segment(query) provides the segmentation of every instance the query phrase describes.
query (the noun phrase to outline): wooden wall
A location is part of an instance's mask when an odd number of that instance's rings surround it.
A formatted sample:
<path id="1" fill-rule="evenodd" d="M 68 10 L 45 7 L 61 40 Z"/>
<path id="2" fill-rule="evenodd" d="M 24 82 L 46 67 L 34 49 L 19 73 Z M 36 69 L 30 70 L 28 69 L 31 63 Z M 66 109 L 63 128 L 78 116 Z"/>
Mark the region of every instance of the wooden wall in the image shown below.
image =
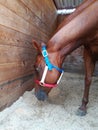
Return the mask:
<path id="1" fill-rule="evenodd" d="M 31 90 L 33 87 L 33 76 L 34 74 L 33 67 L 35 56 L 36 54 L 31 42 L 33 40 L 31 39 L 36 39 L 38 41 L 42 41 L 47 42 L 53 33 L 56 27 L 56 19 L 57 15 L 56 13 L 56 9 L 52 1 L 53 0 L 0 0 L 0 110 L 1 110 L 10 105 L 14 101 L 18 99 L 20 95 L 21 95 L 27 90 Z"/>

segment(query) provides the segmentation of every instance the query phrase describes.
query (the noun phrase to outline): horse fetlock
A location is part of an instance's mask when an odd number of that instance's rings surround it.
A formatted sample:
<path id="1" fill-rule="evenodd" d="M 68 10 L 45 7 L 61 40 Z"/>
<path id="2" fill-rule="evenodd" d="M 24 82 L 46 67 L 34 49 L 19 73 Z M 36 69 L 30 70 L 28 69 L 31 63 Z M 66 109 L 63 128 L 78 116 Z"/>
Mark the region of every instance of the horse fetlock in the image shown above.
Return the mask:
<path id="1" fill-rule="evenodd" d="M 84 98 L 82 100 L 82 106 L 86 106 L 88 103 L 89 102 L 88 99 Z"/>

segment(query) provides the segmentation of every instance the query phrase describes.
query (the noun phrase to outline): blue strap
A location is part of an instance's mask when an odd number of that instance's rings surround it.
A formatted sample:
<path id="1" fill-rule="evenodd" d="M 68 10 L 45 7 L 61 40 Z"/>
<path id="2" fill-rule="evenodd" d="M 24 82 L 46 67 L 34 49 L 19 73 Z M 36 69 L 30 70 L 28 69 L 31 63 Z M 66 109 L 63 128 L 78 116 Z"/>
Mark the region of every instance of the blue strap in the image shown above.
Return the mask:
<path id="1" fill-rule="evenodd" d="M 64 70 L 59 68 L 51 63 L 49 59 L 48 55 L 45 44 L 43 47 L 42 45 L 42 54 L 44 58 L 46 65 L 48 66 L 48 70 L 52 70 L 54 68 L 60 72 L 60 73 L 64 72 Z"/>

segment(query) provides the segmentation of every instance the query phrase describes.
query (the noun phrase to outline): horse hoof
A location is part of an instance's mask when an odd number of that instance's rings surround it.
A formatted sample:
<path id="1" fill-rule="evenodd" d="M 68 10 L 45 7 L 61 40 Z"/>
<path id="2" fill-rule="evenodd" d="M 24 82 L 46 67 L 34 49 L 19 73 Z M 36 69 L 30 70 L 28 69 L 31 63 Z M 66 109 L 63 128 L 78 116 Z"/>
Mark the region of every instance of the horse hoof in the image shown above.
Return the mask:
<path id="1" fill-rule="evenodd" d="M 76 115 L 80 116 L 84 116 L 88 113 L 86 111 L 79 109 L 78 109 L 76 113 Z"/>

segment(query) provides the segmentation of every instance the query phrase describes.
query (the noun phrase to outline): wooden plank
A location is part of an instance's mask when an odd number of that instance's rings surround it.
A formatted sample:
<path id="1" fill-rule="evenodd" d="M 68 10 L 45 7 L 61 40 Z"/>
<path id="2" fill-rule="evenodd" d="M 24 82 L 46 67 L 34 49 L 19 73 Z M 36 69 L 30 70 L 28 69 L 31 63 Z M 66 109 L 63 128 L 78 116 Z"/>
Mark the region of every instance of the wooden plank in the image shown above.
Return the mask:
<path id="1" fill-rule="evenodd" d="M 56 16 L 57 16 L 55 8 L 53 4 L 52 0 L 4 0 L 0 0 L 0 109 L 4 109 L 3 108 L 8 106 L 14 101 L 21 95 L 23 94 L 25 90 L 32 89 L 34 83 L 33 80 L 33 76 L 30 77 L 30 75 L 34 75 L 34 70 L 33 66 L 36 54 L 33 47 L 32 46 L 32 39 L 36 39 L 38 41 L 42 41 L 47 42 L 54 30 L 56 26 Z"/>
<path id="2" fill-rule="evenodd" d="M 42 16 L 41 11 L 40 9 L 39 9 L 35 3 L 36 1 L 34 0 L 29 0 L 29 3 L 28 0 L 19 0 L 24 3 L 24 5 L 28 7 L 32 12 L 34 12 L 37 17 L 41 19 L 41 14 Z M 40 2 L 40 6 L 42 6 L 42 3 L 41 5 L 42 1 L 42 0 Z M 39 1 L 37 1 L 37 2 L 38 2 Z M 45 24 L 46 24 L 46 23 L 45 22 Z"/>
<path id="3" fill-rule="evenodd" d="M 5 85 L 6 86 L 0 87 L 0 111 L 4 109 L 4 108 L 9 106 L 14 102 L 27 90 L 27 91 L 32 89 L 33 87 L 33 77 L 28 78 L 27 76 L 27 81 L 26 79 L 24 83 L 23 80 L 25 80 L 21 78 L 10 83 Z"/>
<path id="4" fill-rule="evenodd" d="M 50 10 L 51 14 L 52 13 L 56 11 L 57 11 L 57 10 L 53 1 L 54 0 L 43 0 L 43 1 L 47 6 L 48 4 L 48 10 Z M 52 12 L 51 12 L 51 11 L 52 11 Z"/>
<path id="5" fill-rule="evenodd" d="M 17 15 L 11 11 L 7 8 L 3 6 L 0 4 L 0 24 L 8 27 L 12 29 L 16 30 L 25 34 L 29 35 L 33 34 L 31 35 L 35 35 L 39 37 L 42 36 L 47 39 L 48 39 L 48 36 L 46 34 L 39 30 L 34 26 L 33 26 L 22 18 Z M 14 17 L 11 17 L 12 16 Z"/>
<path id="6" fill-rule="evenodd" d="M 34 72 L 33 63 L 33 59 L 32 61 L 28 61 L 14 62 L 10 63 L 0 64 L 0 84 L 6 81 L 12 80 L 26 75 L 31 74 Z"/>
<path id="7" fill-rule="evenodd" d="M 36 53 L 33 52 L 36 52 L 32 49 L 34 48 L 30 49 L 21 47 L 13 46 L 6 45 L 4 46 L 5 45 L 0 45 L 0 64 L 4 63 L 17 62 L 26 61 L 31 60 L 35 58 Z"/>
<path id="8" fill-rule="evenodd" d="M 54 5 L 53 2 L 54 1 L 48 0 L 41 0 L 43 1 L 37 0 L 38 1 L 34 0 L 34 5 L 36 5 L 39 10 L 41 10 L 42 13 L 41 18 L 48 26 L 48 28 L 50 28 L 51 33 L 53 33 L 57 26 L 56 24 L 57 16 L 56 9 L 54 9 L 52 5 Z M 41 5 L 43 6 L 40 6 Z"/>
<path id="9" fill-rule="evenodd" d="M 42 7 L 42 17 L 41 17 L 46 24 L 47 22 L 48 28 L 51 28 L 51 31 L 50 29 L 51 33 L 51 37 L 52 36 L 57 27 L 57 10 L 55 9 L 51 6 L 53 3 L 53 1 L 51 0 L 43 0 L 43 3 L 44 3 Z M 51 5 L 51 3 L 52 3 L 52 4 Z M 47 16 L 47 14 L 48 14 L 48 15 Z"/>
<path id="10" fill-rule="evenodd" d="M 37 39 L 35 40 L 40 41 L 40 38 L 33 35 L 31 36 L 25 34 L 14 30 L 1 25 L 0 26 L 0 44 L 7 45 L 9 45 L 21 47 L 32 48 L 32 39 Z M 42 40 L 43 41 L 44 41 L 43 37 Z"/>
<path id="11" fill-rule="evenodd" d="M 46 10 L 46 8 L 50 7 L 48 6 L 50 5 L 46 6 L 46 2 L 45 4 L 43 0 L 40 1 L 40 0 L 35 1 L 37 0 L 32 0 L 34 1 L 30 0 L 28 3 L 28 0 L 20 0 L 27 6 L 28 6 L 29 9 L 36 14 L 36 16 L 40 18 L 42 21 L 43 22 L 47 25 L 47 28 L 51 28 L 51 32 L 53 32 L 53 28 L 52 27 L 54 26 L 51 26 L 51 22 L 53 21 L 54 17 L 52 17 L 54 16 L 50 17 L 51 12 L 47 14 L 45 14 Z M 53 12 L 55 12 L 54 10 Z M 49 20 L 50 18 L 50 22 Z"/>
<path id="12" fill-rule="evenodd" d="M 49 16 L 47 15 L 48 13 L 51 19 L 52 17 L 52 22 L 56 16 L 57 18 L 57 10 L 54 5 L 53 0 L 42 0 L 44 1 L 42 2 L 46 4 L 43 4 L 43 7 L 43 9 L 42 7 L 45 17 Z M 47 9 L 47 7 L 48 7 L 48 8 Z M 50 20 L 50 19 L 49 18 L 49 20 Z"/>
<path id="13" fill-rule="evenodd" d="M 33 79 L 34 75 L 32 74 L 33 75 L 28 75 L 23 77 L 17 78 L 17 79 L 6 82 L 5 82 L 2 84 L 0 84 L 0 97 L 1 99 L 4 95 L 5 93 L 7 95 L 11 93 L 16 89 L 23 86 L 25 84 L 29 82 L 27 81 L 31 81 L 32 87 L 33 89 L 34 84 L 34 80 Z M 28 89 L 29 91 L 29 88 Z"/>
<path id="14" fill-rule="evenodd" d="M 22 2 L 18 0 L 14 0 L 13 2 L 13 0 L 9 0 L 5 2 L 5 0 L 0 0 L 0 4 L 1 4 L 6 7 L 8 8 L 16 14 L 24 19 L 34 26 L 36 26 L 36 28 L 37 28 L 48 35 L 50 35 L 48 30 L 47 32 L 46 29 L 45 25 L 42 21 L 42 20 L 39 19 L 35 14 L 30 11 L 32 10 L 29 10 L 29 8 L 25 6 Z M 16 6 L 13 6 L 14 5 Z"/>

